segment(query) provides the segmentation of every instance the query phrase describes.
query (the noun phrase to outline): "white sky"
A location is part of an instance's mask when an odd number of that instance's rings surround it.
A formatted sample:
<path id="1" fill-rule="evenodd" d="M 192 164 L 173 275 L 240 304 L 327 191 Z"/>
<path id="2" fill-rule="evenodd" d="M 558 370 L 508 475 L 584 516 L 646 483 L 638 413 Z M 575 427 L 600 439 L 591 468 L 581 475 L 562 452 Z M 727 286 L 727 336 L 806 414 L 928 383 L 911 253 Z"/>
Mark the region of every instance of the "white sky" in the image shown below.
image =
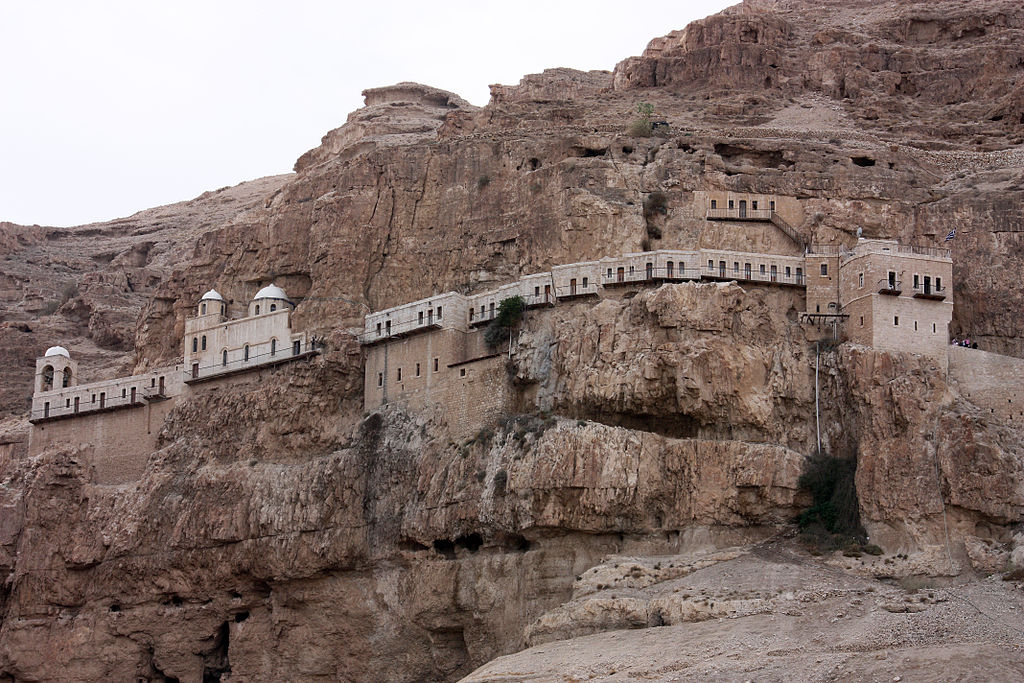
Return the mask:
<path id="1" fill-rule="evenodd" d="M 251 179 L 290 171 L 295 160 L 362 104 L 361 90 L 403 81 L 416 81 L 455 92 L 476 105 L 487 104 L 490 83 L 516 84 L 523 75 L 555 67 L 611 70 L 620 59 L 641 53 L 649 40 L 734 4 L 727 0 L 617 2 L 601 0 L 490 2 L 335 2 L 300 0 L 164 0 L 0 0 L 0 221 L 65 226 L 115 218 Z"/>

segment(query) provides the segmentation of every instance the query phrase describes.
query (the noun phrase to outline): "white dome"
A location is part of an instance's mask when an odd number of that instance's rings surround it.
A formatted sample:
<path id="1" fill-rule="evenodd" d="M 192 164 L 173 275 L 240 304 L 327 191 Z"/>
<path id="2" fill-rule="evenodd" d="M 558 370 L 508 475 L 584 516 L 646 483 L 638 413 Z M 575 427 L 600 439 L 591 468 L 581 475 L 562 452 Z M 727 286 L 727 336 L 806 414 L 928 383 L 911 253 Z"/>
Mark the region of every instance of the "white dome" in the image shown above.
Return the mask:
<path id="1" fill-rule="evenodd" d="M 263 288 L 255 295 L 254 300 L 265 299 L 276 299 L 289 300 L 283 289 L 282 289 L 272 284 Z"/>
<path id="2" fill-rule="evenodd" d="M 201 300 L 209 300 L 224 301 L 223 297 L 214 289 L 211 289 L 202 296 Z"/>
<path id="3" fill-rule="evenodd" d="M 52 356 L 63 356 L 69 358 L 71 358 L 67 349 L 61 346 L 54 346 L 47 349 L 44 355 L 47 357 Z"/>

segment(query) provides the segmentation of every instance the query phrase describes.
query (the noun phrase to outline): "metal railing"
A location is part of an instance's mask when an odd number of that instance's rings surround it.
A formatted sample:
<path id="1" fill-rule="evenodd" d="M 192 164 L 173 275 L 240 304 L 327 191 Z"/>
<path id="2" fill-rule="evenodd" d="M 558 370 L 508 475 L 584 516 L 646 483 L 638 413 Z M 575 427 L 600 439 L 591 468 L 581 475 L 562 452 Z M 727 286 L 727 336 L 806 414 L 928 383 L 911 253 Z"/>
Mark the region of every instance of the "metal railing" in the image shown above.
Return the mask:
<path id="1" fill-rule="evenodd" d="M 838 255 L 850 253 L 849 249 L 841 245 L 829 245 L 815 244 L 807 244 L 805 248 L 805 253 L 809 254 L 826 255 Z"/>
<path id="2" fill-rule="evenodd" d="M 913 287 L 912 289 L 914 296 L 921 298 L 933 297 L 939 299 L 945 298 L 947 295 L 947 289 L 944 287 L 940 287 L 930 284 L 919 283 L 918 285 Z"/>
<path id="3" fill-rule="evenodd" d="M 910 254 L 934 256 L 944 258 L 951 258 L 951 250 L 947 248 L 935 247 L 929 247 L 910 245 L 897 245 L 897 253 L 906 253 Z"/>
<path id="4" fill-rule="evenodd" d="M 145 406 L 148 401 L 139 391 L 133 398 L 129 390 L 124 397 L 116 394 L 112 397 L 106 396 L 106 392 L 96 392 L 96 401 L 80 401 L 77 407 L 72 397 L 70 404 L 64 403 L 54 406 L 33 409 L 30 413 L 30 420 L 34 421 L 74 415 L 83 415 L 95 412 L 111 410 L 116 408 Z M 101 400 L 100 393 L 105 394 Z"/>
<path id="5" fill-rule="evenodd" d="M 708 208 L 706 218 L 710 220 L 747 220 L 770 221 L 772 216 L 773 211 L 769 209 L 758 209 L 733 207 L 735 208 Z"/>
<path id="6" fill-rule="evenodd" d="M 678 280 L 697 279 L 700 275 L 699 268 L 681 263 L 671 268 L 666 267 L 635 268 L 631 271 L 624 269 L 620 271 L 616 269 L 611 273 L 606 272 L 601 275 L 601 281 L 604 286 L 613 286 L 617 284 L 624 284 L 660 280 Z"/>
<path id="7" fill-rule="evenodd" d="M 257 354 L 250 354 L 248 358 L 237 359 L 198 367 L 184 368 L 183 377 L 186 382 L 198 379 L 203 379 L 237 371 L 281 362 L 307 354 L 320 348 L 320 344 L 315 344 L 310 340 L 304 344 L 300 343 L 296 346 L 294 342 L 290 345 L 277 349 L 272 353 L 268 351 Z"/>
<path id="8" fill-rule="evenodd" d="M 400 335 L 422 329 L 430 329 L 441 325 L 444 317 L 432 316 L 424 316 L 421 322 L 417 314 L 407 319 L 397 318 L 391 318 L 381 321 L 379 331 L 376 327 L 372 330 L 366 331 L 358 338 L 361 343 L 368 343 L 378 339 L 385 339 L 392 336 Z"/>
<path id="9" fill-rule="evenodd" d="M 902 281 L 886 278 L 879 280 L 877 285 L 879 293 L 900 293 L 902 290 Z"/>
<path id="10" fill-rule="evenodd" d="M 787 275 L 784 271 L 772 273 L 769 269 L 764 272 L 753 270 L 726 268 L 719 266 L 704 266 L 703 271 L 704 275 L 711 278 L 774 284 L 786 284 L 800 286 L 806 286 L 806 274 L 791 272 Z"/>
<path id="11" fill-rule="evenodd" d="M 778 213 L 773 210 L 769 212 L 771 222 L 789 237 L 793 241 L 806 250 L 807 244 L 807 240 Z"/>

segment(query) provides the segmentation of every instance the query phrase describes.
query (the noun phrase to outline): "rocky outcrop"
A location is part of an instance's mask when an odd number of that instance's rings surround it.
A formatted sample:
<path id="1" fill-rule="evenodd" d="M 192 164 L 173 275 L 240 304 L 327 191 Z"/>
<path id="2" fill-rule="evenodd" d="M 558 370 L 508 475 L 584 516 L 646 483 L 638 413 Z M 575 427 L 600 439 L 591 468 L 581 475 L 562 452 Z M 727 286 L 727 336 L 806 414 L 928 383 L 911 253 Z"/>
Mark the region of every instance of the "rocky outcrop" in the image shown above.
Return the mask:
<path id="1" fill-rule="evenodd" d="M 957 3 L 748 2 L 660 39 L 610 73 L 554 69 L 493 90 L 491 104 L 478 109 L 443 91 L 407 83 L 365 91 L 366 105 L 299 159 L 293 175 L 255 181 L 120 220 L 65 230 L 5 225 L 0 229 L 0 359 L 10 368 L 1 385 L 0 493 L 0 679 L 249 679 L 453 680 L 493 657 L 531 644 L 615 628 L 677 624 L 720 644 L 735 615 L 770 633 L 808 598 L 804 631 L 856 608 L 859 616 L 840 646 L 813 655 L 779 639 L 755 652 L 785 670 L 830 671 L 869 642 L 902 649 L 896 630 L 936 608 L 885 589 L 884 599 L 787 585 L 810 560 L 792 553 L 758 565 L 748 544 L 784 529 L 808 499 L 797 487 L 803 457 L 817 449 L 856 459 L 861 521 L 887 555 L 863 569 L 893 581 L 911 574 L 989 571 L 1019 563 L 1024 471 L 1019 425 L 974 403 L 938 362 L 844 345 L 820 349 L 820 421 L 815 421 L 815 347 L 805 339 L 795 292 L 730 284 L 681 284 L 527 313 L 508 364 L 518 408 L 468 441 L 452 439 L 438 413 L 410 414 L 393 405 L 368 417 L 361 413 L 361 357 L 351 333 L 366 312 L 445 291 L 477 292 L 562 263 L 645 249 L 711 247 L 793 251 L 769 226 L 705 221 L 693 194 L 707 189 L 774 193 L 799 200 L 803 221 L 793 228 L 819 243 L 850 244 L 856 233 L 934 246 L 954 227 L 954 335 L 969 334 L 989 350 L 1024 356 L 1018 239 L 1024 162 L 1019 82 L 1021 10 L 1011 2 Z M 293 324 L 328 340 L 324 354 L 311 363 L 282 368 L 265 384 L 243 382 L 180 402 L 166 423 L 141 480 L 118 487 L 99 486 L 92 475 L 93 452 L 74 443 L 26 460 L 24 412 L 34 356 L 55 341 L 68 345 L 88 380 L 174 360 L 196 297 L 214 285 L 236 310 L 272 280 L 298 302 Z M 682 582 L 703 572 L 764 583 L 763 587 L 684 594 Z M 900 652 L 907 667 L 928 658 L 932 645 L 986 649 L 985 665 L 1001 661 L 999 645 L 964 637 Z M 630 136 L 640 101 L 670 125 L 666 136 Z M 862 579 L 861 557 L 828 559 Z M 834 566 L 826 580 L 870 592 Z"/>

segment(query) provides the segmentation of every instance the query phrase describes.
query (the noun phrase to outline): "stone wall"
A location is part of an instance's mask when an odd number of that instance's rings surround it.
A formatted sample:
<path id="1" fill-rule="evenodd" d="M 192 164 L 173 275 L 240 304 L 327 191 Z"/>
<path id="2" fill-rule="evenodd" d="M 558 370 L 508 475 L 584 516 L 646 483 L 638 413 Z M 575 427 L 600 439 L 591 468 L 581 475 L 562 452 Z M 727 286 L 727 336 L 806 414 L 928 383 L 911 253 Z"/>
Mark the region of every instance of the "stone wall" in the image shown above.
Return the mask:
<path id="1" fill-rule="evenodd" d="M 1024 359 L 987 352 L 977 349 L 948 346 L 949 379 L 958 386 L 961 395 L 989 414 L 1008 422 L 1024 425 Z"/>
<path id="2" fill-rule="evenodd" d="M 443 329 L 419 334 L 366 347 L 364 382 L 364 407 L 369 412 L 385 404 L 396 404 L 408 410 L 433 409 L 447 424 L 454 436 L 468 436 L 494 420 L 507 406 L 508 387 L 503 364 L 504 354 L 488 348 L 484 342 L 482 329 L 466 332 L 454 329 Z"/>
<path id="3" fill-rule="evenodd" d="M 173 398 L 163 401 L 101 413 L 80 415 L 76 417 L 34 425 L 31 433 L 30 454 L 38 454 L 49 447 L 61 444 L 72 445 L 87 455 L 87 465 L 94 468 L 94 483 L 116 485 L 139 479 L 151 454 L 156 450 L 159 434 L 165 419 L 175 405 Z"/>

